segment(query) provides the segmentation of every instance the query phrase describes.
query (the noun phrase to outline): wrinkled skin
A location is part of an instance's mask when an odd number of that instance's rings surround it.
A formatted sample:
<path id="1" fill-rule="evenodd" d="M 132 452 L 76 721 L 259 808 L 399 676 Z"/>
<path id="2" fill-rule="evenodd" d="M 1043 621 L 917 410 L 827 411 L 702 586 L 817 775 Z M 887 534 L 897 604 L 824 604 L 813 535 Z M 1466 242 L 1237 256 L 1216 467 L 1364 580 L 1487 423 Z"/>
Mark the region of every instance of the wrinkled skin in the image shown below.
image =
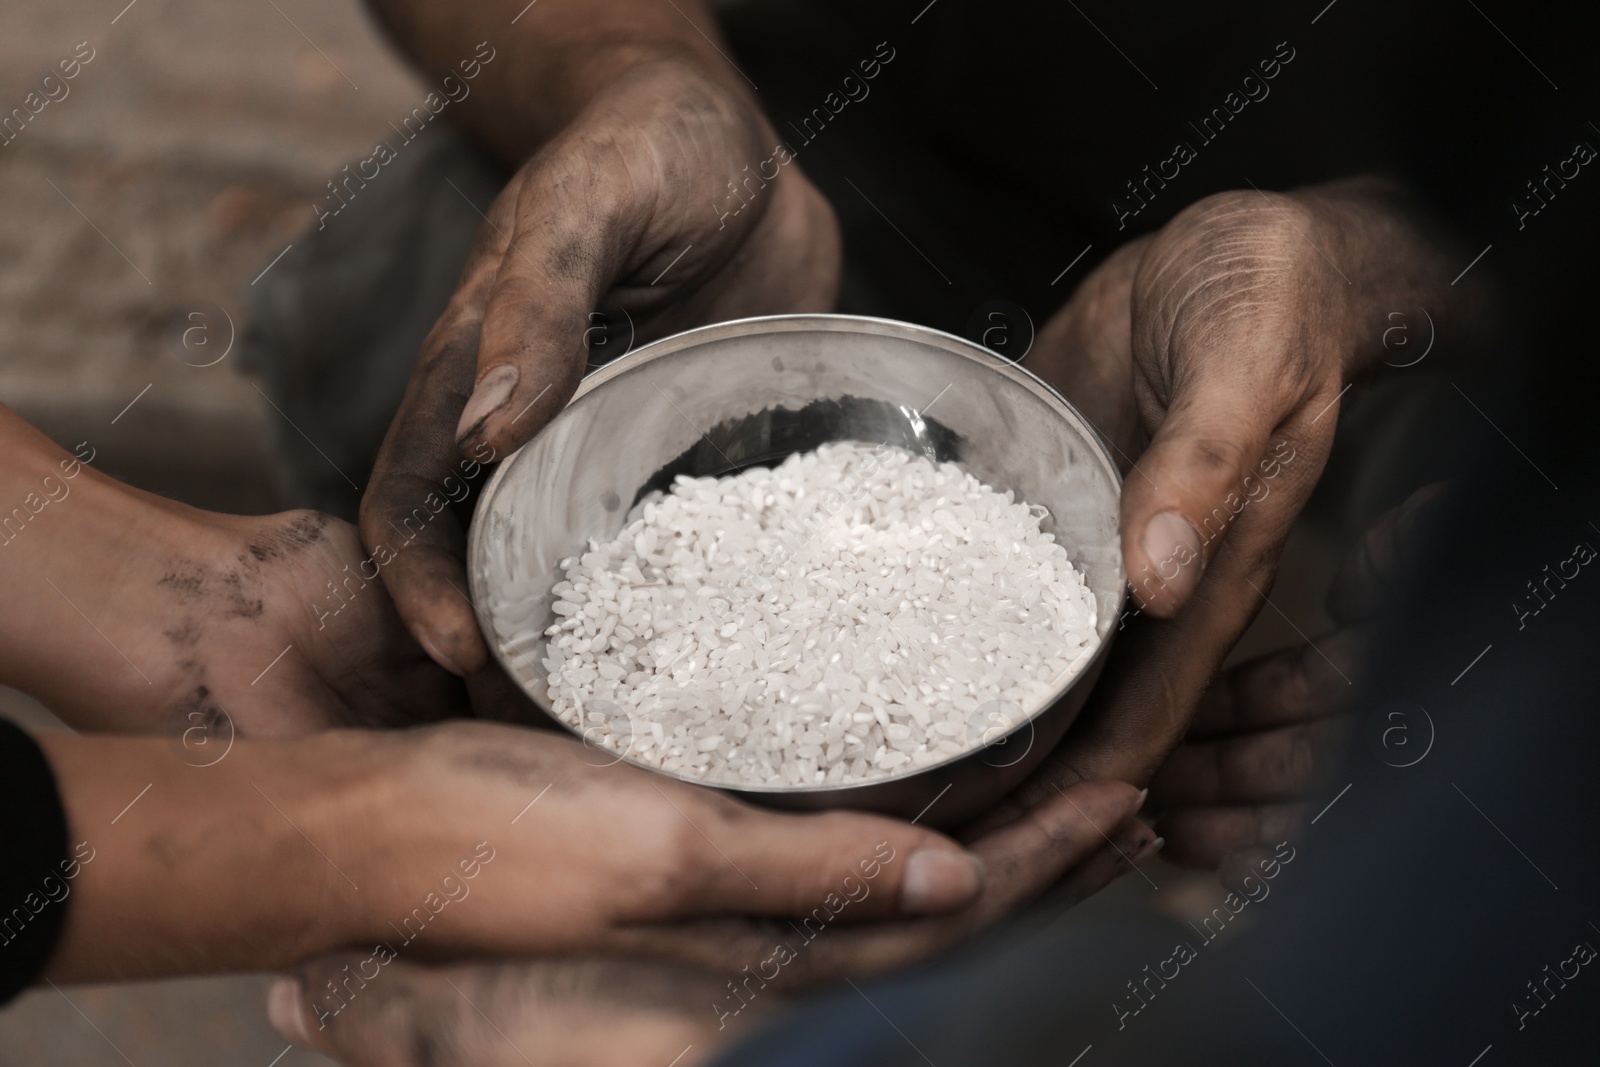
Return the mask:
<path id="1" fill-rule="evenodd" d="M 1128 243 L 1099 267 L 1041 332 L 1027 365 L 1072 398 L 1107 436 L 1126 471 L 1121 510 L 1124 558 L 1133 592 L 1117 646 L 1085 712 L 1044 766 L 983 824 L 992 826 L 1068 782 L 1108 778 L 1147 783 L 1187 730 L 1212 676 L 1266 601 L 1288 533 L 1315 485 L 1330 451 L 1343 390 L 1381 356 L 1382 308 L 1447 305 L 1448 279 L 1433 245 L 1413 231 L 1398 191 L 1365 178 L 1285 194 L 1244 191 L 1218 194 L 1193 204 L 1154 235 Z"/>
<path id="2" fill-rule="evenodd" d="M 764 187 L 741 185 L 748 207 L 724 190 L 755 173 L 778 141 L 750 97 L 688 64 L 660 61 L 640 65 L 614 81 L 522 166 L 490 209 L 455 296 L 424 343 L 410 386 L 383 446 L 362 506 L 361 527 L 368 544 L 377 544 L 466 458 L 500 459 L 525 442 L 568 402 L 590 355 L 610 357 L 629 339 L 641 342 L 699 324 L 752 315 L 829 310 L 835 297 L 840 266 L 839 232 L 831 208 L 792 162 Z M 384 575 L 403 620 L 435 660 L 459 674 L 475 674 L 490 663 L 477 621 L 465 596 L 465 515 L 442 513 Z M 600 307 L 621 308 L 626 317 L 589 318 Z M 715 207 L 707 192 L 722 192 L 726 202 Z"/>

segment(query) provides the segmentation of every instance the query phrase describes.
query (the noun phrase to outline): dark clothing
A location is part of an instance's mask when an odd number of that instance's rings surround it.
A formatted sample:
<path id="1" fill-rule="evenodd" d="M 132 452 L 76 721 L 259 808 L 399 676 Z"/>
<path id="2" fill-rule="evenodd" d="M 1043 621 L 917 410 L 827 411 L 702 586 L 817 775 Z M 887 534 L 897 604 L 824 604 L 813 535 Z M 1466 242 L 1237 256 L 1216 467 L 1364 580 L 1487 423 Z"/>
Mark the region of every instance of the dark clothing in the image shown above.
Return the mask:
<path id="1" fill-rule="evenodd" d="M 0 854 L 5 860 L 0 865 L 0 1004 L 8 1001 L 38 978 L 53 950 L 65 923 L 66 871 L 75 870 L 68 854 L 68 827 L 51 769 L 38 745 L 20 727 L 0 718 Z"/>

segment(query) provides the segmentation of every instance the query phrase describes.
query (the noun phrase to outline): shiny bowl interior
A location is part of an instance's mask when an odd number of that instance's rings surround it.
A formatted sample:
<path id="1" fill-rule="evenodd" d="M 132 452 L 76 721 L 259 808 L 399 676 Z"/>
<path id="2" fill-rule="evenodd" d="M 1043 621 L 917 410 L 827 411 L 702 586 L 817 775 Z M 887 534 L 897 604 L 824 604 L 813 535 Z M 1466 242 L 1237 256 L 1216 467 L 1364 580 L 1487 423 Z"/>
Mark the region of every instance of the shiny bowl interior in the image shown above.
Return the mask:
<path id="1" fill-rule="evenodd" d="M 1119 474 L 1096 430 L 1059 394 L 1025 370 L 968 341 L 916 325 L 854 316 L 806 315 L 737 320 L 678 334 L 631 352 L 588 376 L 566 408 L 532 441 L 503 462 L 486 486 L 469 534 L 471 593 L 498 661 L 541 709 L 550 710 L 544 668 L 547 639 L 507 641 L 509 603 L 524 615 L 531 600 L 547 626 L 555 620 L 549 589 L 561 579 L 557 562 L 618 534 L 632 506 L 650 491 L 669 488 L 676 474 L 721 476 L 840 440 L 896 446 L 957 463 L 986 483 L 1050 511 L 1043 523 L 1083 571 L 1097 606 L 1098 647 L 1089 662 L 1062 680 L 1054 696 L 1006 735 L 949 760 L 861 783 L 811 787 L 717 786 L 764 804 L 805 809 L 848 807 L 914 817 L 932 825 L 958 825 L 1006 794 L 1056 744 L 1080 709 L 1109 648 L 1125 596 L 1118 524 Z"/>

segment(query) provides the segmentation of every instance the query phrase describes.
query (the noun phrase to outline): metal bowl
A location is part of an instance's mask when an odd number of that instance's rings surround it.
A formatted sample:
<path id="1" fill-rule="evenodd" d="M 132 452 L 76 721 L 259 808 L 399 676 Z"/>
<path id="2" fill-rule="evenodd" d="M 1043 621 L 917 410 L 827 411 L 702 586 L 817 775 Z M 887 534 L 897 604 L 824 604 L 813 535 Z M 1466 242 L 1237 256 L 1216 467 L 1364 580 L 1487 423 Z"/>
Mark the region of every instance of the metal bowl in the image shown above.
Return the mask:
<path id="1" fill-rule="evenodd" d="M 1002 737 L 972 736 L 969 751 L 938 764 L 893 773 L 866 783 L 809 787 L 717 786 L 758 803 L 794 809 L 852 808 L 893 814 L 939 826 L 956 826 L 989 807 L 1025 777 L 1059 741 L 1080 710 L 1105 660 L 1125 596 L 1118 524 L 1120 477 L 1097 431 L 1052 388 L 1025 370 L 966 340 L 908 323 L 844 315 L 797 315 L 736 320 L 678 334 L 635 350 L 586 377 L 569 405 L 531 442 L 503 462 L 486 486 L 469 535 L 471 594 L 490 630 L 488 641 L 500 663 L 542 710 L 549 711 L 543 629 L 554 621 L 550 588 L 562 579 L 557 561 L 583 552 L 589 539 L 614 539 L 632 506 L 650 491 L 669 488 L 675 475 L 718 476 L 769 464 L 837 439 L 902 447 L 962 466 L 984 482 L 1049 509 L 1044 524 L 1084 572 L 1097 606 L 1098 647 L 1088 662 L 1063 679 L 1054 696 Z M 522 619 L 531 600 L 543 615 L 537 640 L 508 641 L 507 607 L 514 597 Z"/>

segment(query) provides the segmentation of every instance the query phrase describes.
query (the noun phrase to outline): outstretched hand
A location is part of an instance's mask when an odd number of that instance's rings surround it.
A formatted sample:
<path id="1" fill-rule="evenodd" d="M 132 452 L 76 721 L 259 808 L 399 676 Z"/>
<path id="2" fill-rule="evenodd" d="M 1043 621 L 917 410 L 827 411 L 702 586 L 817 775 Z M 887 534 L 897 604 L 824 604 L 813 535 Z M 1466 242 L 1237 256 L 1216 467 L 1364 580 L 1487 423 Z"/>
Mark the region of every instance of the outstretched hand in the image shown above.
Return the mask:
<path id="1" fill-rule="evenodd" d="M 554 958 L 430 968 L 394 963 L 334 1012 L 325 990 L 339 988 L 353 959 L 331 957 L 311 962 L 273 988 L 268 1011 L 287 1040 L 323 1051 L 354 1067 L 376 1064 L 445 1067 L 526 1062 L 615 1065 L 657 1062 L 697 1063 L 818 981 L 865 975 L 915 961 L 971 934 L 1041 894 L 1071 870 L 1056 902 L 1065 905 L 1087 896 L 1152 853 L 1154 833 L 1131 815 L 1144 797 L 1122 783 L 1081 783 L 1007 827 L 967 843 L 986 871 L 980 896 L 946 915 L 896 919 L 882 909 L 852 911 L 881 890 L 861 881 L 832 887 L 824 870 L 794 879 L 790 898 L 805 908 L 789 919 L 728 916 L 654 925 L 636 924 L 611 943 L 632 959 Z M 718 836 L 734 828 L 725 823 L 709 826 Z"/>

